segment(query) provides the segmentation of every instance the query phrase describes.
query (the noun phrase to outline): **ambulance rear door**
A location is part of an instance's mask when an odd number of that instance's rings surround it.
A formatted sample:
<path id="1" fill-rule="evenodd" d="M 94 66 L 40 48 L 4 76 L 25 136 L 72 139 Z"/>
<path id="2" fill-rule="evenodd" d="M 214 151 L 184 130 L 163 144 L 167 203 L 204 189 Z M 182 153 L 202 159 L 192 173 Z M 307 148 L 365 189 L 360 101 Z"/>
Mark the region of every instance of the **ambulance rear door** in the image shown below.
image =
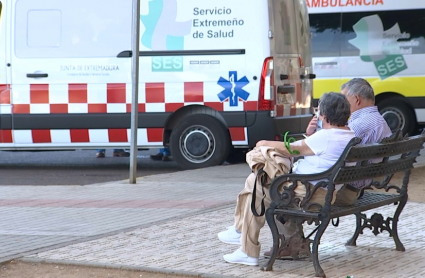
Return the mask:
<path id="1" fill-rule="evenodd" d="M 311 116 L 312 79 L 316 76 L 312 73 L 311 49 L 309 23 L 306 2 L 302 0 L 269 0 L 270 28 L 269 36 L 271 40 L 271 54 L 273 58 L 273 81 L 274 85 L 272 95 L 274 103 L 274 111 L 279 131 L 282 135 L 287 131 L 294 135 L 304 133 Z"/>

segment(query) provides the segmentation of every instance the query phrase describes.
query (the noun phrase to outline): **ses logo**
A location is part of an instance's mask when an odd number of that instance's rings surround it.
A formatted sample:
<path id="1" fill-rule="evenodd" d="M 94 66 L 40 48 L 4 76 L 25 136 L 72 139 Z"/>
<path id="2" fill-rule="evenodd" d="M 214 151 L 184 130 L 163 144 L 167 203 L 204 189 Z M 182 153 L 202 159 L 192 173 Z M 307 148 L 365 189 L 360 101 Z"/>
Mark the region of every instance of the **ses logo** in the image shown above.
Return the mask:
<path id="1" fill-rule="evenodd" d="M 141 38 L 142 45 L 154 51 L 173 50 L 184 50 L 184 36 L 189 35 L 191 31 L 192 24 L 192 20 L 181 22 L 176 21 L 177 17 L 177 0 L 151 0 L 149 3 L 149 11 L 147 15 L 141 15 L 141 20 L 146 29 Z M 183 57 L 179 56 L 158 56 L 152 58 L 152 72 L 179 72 L 183 71 Z"/>
<path id="2" fill-rule="evenodd" d="M 183 57 L 179 56 L 170 56 L 168 57 L 153 57 L 152 60 L 152 71 L 155 72 L 182 72 L 183 70 Z"/>
<path id="3" fill-rule="evenodd" d="M 348 42 L 360 50 L 360 57 L 363 62 L 373 62 L 382 81 L 407 69 L 407 64 L 403 56 L 403 50 L 400 46 L 399 39 L 409 39 L 411 34 L 401 33 L 398 23 L 386 31 L 381 19 L 377 14 L 361 18 L 353 27 L 353 29 L 356 33 L 357 37 Z"/>

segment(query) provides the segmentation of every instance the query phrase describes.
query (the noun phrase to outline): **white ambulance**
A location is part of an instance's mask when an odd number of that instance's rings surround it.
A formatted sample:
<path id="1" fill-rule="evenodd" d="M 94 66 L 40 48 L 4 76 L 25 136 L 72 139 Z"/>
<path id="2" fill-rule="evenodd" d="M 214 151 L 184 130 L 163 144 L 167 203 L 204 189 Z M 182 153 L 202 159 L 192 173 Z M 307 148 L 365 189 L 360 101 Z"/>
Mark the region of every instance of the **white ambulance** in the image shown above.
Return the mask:
<path id="1" fill-rule="evenodd" d="M 425 124 L 425 30 L 425 0 L 308 0 L 310 24 L 312 34 L 313 68 L 318 78 L 314 82 L 314 99 L 318 99 L 325 92 L 339 90 L 342 84 L 352 78 L 359 77 L 365 78 L 371 83 L 376 95 L 376 104 L 393 131 L 399 129 L 410 134 L 415 133 L 419 125 Z"/>
<path id="2" fill-rule="evenodd" d="M 172 155 L 180 166 L 187 169 L 217 165 L 224 162 L 229 155 L 254 146 L 259 139 L 280 140 L 285 131 L 297 136 L 303 133 L 311 115 L 312 80 L 310 36 L 306 1 L 302 0 L 216 0 L 212 1 L 190 0 L 141 0 L 141 20 L 138 148 L 170 147 Z M 0 0 L 0 150 L 42 150 L 120 148 L 129 148 L 131 99 L 131 62 L 132 0 L 91 0 Z"/>

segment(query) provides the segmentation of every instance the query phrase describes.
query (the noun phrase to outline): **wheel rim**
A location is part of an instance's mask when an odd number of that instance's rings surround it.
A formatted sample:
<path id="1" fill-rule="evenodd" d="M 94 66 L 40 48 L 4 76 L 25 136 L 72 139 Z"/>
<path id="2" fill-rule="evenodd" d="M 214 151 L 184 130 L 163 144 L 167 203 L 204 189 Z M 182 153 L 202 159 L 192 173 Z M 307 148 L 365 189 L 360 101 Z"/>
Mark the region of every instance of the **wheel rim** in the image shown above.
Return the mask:
<path id="1" fill-rule="evenodd" d="M 393 107 L 390 109 L 385 109 L 381 111 L 381 113 L 383 117 L 386 121 L 392 132 L 398 129 L 403 130 L 405 126 L 405 118 L 403 114 L 399 109 Z"/>
<path id="2" fill-rule="evenodd" d="M 209 129 L 204 126 L 196 125 L 189 127 L 184 131 L 180 137 L 179 142 L 179 146 L 181 154 L 183 155 L 185 159 L 193 163 L 202 163 L 208 161 L 213 155 L 216 147 L 216 143 L 215 138 L 213 134 Z"/>

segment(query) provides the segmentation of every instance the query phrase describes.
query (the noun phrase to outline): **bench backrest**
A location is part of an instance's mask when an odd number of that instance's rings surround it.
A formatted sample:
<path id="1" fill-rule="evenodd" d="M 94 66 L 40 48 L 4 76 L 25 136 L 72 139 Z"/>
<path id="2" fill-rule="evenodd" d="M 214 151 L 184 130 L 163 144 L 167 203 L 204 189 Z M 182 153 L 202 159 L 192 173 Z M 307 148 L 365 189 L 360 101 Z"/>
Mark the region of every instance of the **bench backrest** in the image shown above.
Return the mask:
<path id="1" fill-rule="evenodd" d="M 405 137 L 401 136 L 401 132 L 397 132 L 393 136 L 384 139 L 381 143 L 377 143 L 365 145 L 357 145 L 362 141 L 358 138 L 352 139 L 344 151 L 340 159 L 335 166 L 336 171 L 333 172 L 330 178 L 334 184 L 345 184 L 358 181 L 391 175 L 395 173 L 405 171 L 411 169 L 420 151 L 423 147 L 425 139 L 425 135 L 421 135 L 409 137 Z M 382 162 L 374 163 L 370 163 L 371 160 L 376 160 L 378 157 Z M 347 166 L 354 164 L 354 166 Z"/>
<path id="2" fill-rule="evenodd" d="M 387 191 L 394 188 L 402 196 L 407 198 L 407 189 L 411 169 L 425 141 L 425 134 L 411 137 L 402 137 L 401 132 L 397 132 L 390 137 L 383 139 L 381 143 L 365 145 L 359 145 L 361 138 L 353 138 L 348 144 L 340 158 L 335 165 L 325 172 L 314 174 L 287 174 L 276 177 L 271 183 L 269 192 L 273 205 L 281 209 L 290 210 L 298 206 L 307 212 L 313 207 L 320 208 L 321 215 L 325 215 L 331 208 L 331 202 L 336 184 L 348 184 L 359 181 L 374 179 L 372 186 L 378 189 L 383 189 Z M 325 199 L 326 201 L 324 206 L 316 203 L 311 203 L 312 197 L 319 188 L 327 186 L 328 192 Z M 398 172 L 404 172 L 401 187 L 395 185 L 389 184 L 393 175 Z M 305 186 L 306 194 L 304 198 L 297 197 L 295 190 L 299 186 Z M 319 181 L 312 189 L 310 186 L 310 181 Z M 378 177 L 383 179 L 380 181 L 377 179 Z M 379 162 L 375 161 L 379 158 Z"/>

